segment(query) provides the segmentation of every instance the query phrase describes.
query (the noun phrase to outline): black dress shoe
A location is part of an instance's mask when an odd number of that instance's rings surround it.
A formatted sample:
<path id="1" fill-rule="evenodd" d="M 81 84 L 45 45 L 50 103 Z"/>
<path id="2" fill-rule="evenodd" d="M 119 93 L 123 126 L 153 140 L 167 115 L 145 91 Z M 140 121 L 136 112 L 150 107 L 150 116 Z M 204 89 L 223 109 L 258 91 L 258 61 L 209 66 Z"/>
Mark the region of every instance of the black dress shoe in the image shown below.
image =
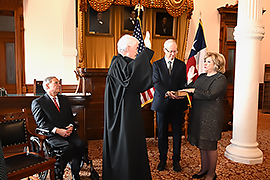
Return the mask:
<path id="1" fill-rule="evenodd" d="M 199 174 L 194 174 L 192 177 L 192 178 L 199 179 L 203 177 L 207 174 L 208 171 L 204 172 L 203 174 L 197 175 Z"/>
<path id="2" fill-rule="evenodd" d="M 163 171 L 164 170 L 166 165 L 166 161 L 160 161 L 160 163 L 159 163 L 157 168 L 159 171 Z"/>
<path id="3" fill-rule="evenodd" d="M 63 180 L 63 176 L 64 172 L 62 172 L 59 170 L 61 169 L 56 167 L 54 170 L 55 172 L 55 180 Z"/>
<path id="4" fill-rule="evenodd" d="M 73 175 L 73 180 L 80 180 L 80 176 L 77 174 L 78 175 Z"/>
<path id="5" fill-rule="evenodd" d="M 180 172 L 181 171 L 181 167 L 179 163 L 180 162 L 174 162 L 173 165 L 173 170 L 176 172 Z"/>

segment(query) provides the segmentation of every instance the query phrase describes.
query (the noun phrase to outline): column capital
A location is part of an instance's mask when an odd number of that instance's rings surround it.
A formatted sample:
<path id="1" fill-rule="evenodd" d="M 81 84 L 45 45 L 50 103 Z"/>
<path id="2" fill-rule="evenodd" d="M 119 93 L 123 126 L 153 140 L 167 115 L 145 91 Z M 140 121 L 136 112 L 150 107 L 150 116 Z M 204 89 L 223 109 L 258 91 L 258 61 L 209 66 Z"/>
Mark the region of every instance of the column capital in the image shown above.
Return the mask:
<path id="1" fill-rule="evenodd" d="M 235 27 L 234 36 L 236 41 L 239 37 L 240 39 L 244 38 L 248 38 L 252 39 L 255 38 L 260 40 L 260 41 L 264 38 L 265 30 L 264 26 L 237 26 Z"/>

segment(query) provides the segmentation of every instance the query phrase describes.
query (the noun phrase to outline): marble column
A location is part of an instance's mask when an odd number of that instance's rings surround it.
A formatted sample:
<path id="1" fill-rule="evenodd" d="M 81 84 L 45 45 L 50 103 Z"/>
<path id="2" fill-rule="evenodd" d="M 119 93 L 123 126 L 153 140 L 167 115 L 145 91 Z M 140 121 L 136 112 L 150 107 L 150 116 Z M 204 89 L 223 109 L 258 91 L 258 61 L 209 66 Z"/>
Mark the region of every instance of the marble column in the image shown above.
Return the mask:
<path id="1" fill-rule="evenodd" d="M 238 5 L 238 19 L 234 34 L 236 42 L 235 78 L 234 89 L 234 104 L 233 127 L 233 135 L 230 145 L 226 147 L 225 156 L 233 161 L 248 164 L 253 164 L 262 163 L 263 159 L 263 152 L 258 148 L 257 137 L 258 102 L 259 86 L 259 66 L 261 45 L 261 41 L 264 36 L 264 28 L 262 24 L 262 11 L 261 0 L 239 0 Z"/>

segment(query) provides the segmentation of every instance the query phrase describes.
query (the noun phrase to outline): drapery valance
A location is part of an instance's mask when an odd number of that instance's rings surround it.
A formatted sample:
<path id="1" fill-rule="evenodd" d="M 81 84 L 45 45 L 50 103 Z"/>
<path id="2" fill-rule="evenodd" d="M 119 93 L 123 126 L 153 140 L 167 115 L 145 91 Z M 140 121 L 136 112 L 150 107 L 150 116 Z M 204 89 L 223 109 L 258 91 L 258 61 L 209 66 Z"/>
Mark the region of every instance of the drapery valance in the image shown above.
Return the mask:
<path id="1" fill-rule="evenodd" d="M 108 10 L 111 6 L 112 4 L 116 5 L 133 6 L 140 4 L 146 8 L 157 8 L 166 9 L 169 14 L 173 17 L 179 17 L 185 12 L 187 12 L 189 18 L 190 17 L 191 17 L 193 9 L 194 9 L 193 4 L 193 0 L 81 0 L 81 10 L 86 11 L 87 11 L 87 1 L 88 1 L 90 5 L 95 11 L 102 12 Z"/>

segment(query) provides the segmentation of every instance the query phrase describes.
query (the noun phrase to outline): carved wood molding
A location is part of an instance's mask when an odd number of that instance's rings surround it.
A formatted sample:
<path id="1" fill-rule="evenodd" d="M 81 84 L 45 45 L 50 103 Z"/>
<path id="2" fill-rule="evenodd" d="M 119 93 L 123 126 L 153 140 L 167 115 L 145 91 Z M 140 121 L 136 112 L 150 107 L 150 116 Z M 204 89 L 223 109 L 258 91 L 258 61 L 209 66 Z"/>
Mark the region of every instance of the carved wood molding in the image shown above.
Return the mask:
<path id="1" fill-rule="evenodd" d="M 78 3 L 78 34 L 78 53 L 79 57 L 78 62 L 78 67 L 80 68 L 84 68 L 84 61 L 83 63 L 84 55 L 83 47 L 84 41 L 84 35 L 83 37 L 84 32 L 83 23 L 84 17 L 84 13 L 87 12 L 87 1 L 85 0 L 79 0 Z"/>
<path id="2" fill-rule="evenodd" d="M 170 15 L 174 17 L 178 17 L 181 16 L 186 10 L 188 13 L 188 17 L 191 17 L 193 9 L 193 0 L 164 0 L 164 3 L 167 11 Z"/>
<path id="3" fill-rule="evenodd" d="M 183 13 L 187 11 L 188 17 L 190 19 L 194 8 L 193 4 L 193 0 L 79 0 L 81 1 L 81 5 L 85 6 L 84 8 L 80 7 L 82 9 L 86 12 L 85 9 L 87 9 L 87 5 L 86 1 L 88 1 L 88 2 L 92 8 L 96 11 L 101 12 L 108 10 L 111 6 L 112 4 L 119 5 L 130 6 L 134 6 L 138 4 L 140 4 L 147 8 L 157 8 L 166 9 L 169 14 L 174 17 L 178 17 L 182 15 Z"/>
<path id="4" fill-rule="evenodd" d="M 164 4 L 164 0 L 134 0 L 136 1 L 131 1 L 131 5 L 134 6 L 135 6 L 140 3 L 141 5 L 147 8 L 159 8 L 163 9 L 165 8 Z"/>
<path id="5" fill-rule="evenodd" d="M 113 3 L 115 1 L 113 0 L 88 0 L 88 1 L 90 5 L 94 10 L 99 12 L 103 12 L 109 9 Z"/>
<path id="6" fill-rule="evenodd" d="M 22 7 L 23 5 L 23 0 L 0 0 L 0 3 L 4 3 L 6 5 L 14 5 Z"/>

